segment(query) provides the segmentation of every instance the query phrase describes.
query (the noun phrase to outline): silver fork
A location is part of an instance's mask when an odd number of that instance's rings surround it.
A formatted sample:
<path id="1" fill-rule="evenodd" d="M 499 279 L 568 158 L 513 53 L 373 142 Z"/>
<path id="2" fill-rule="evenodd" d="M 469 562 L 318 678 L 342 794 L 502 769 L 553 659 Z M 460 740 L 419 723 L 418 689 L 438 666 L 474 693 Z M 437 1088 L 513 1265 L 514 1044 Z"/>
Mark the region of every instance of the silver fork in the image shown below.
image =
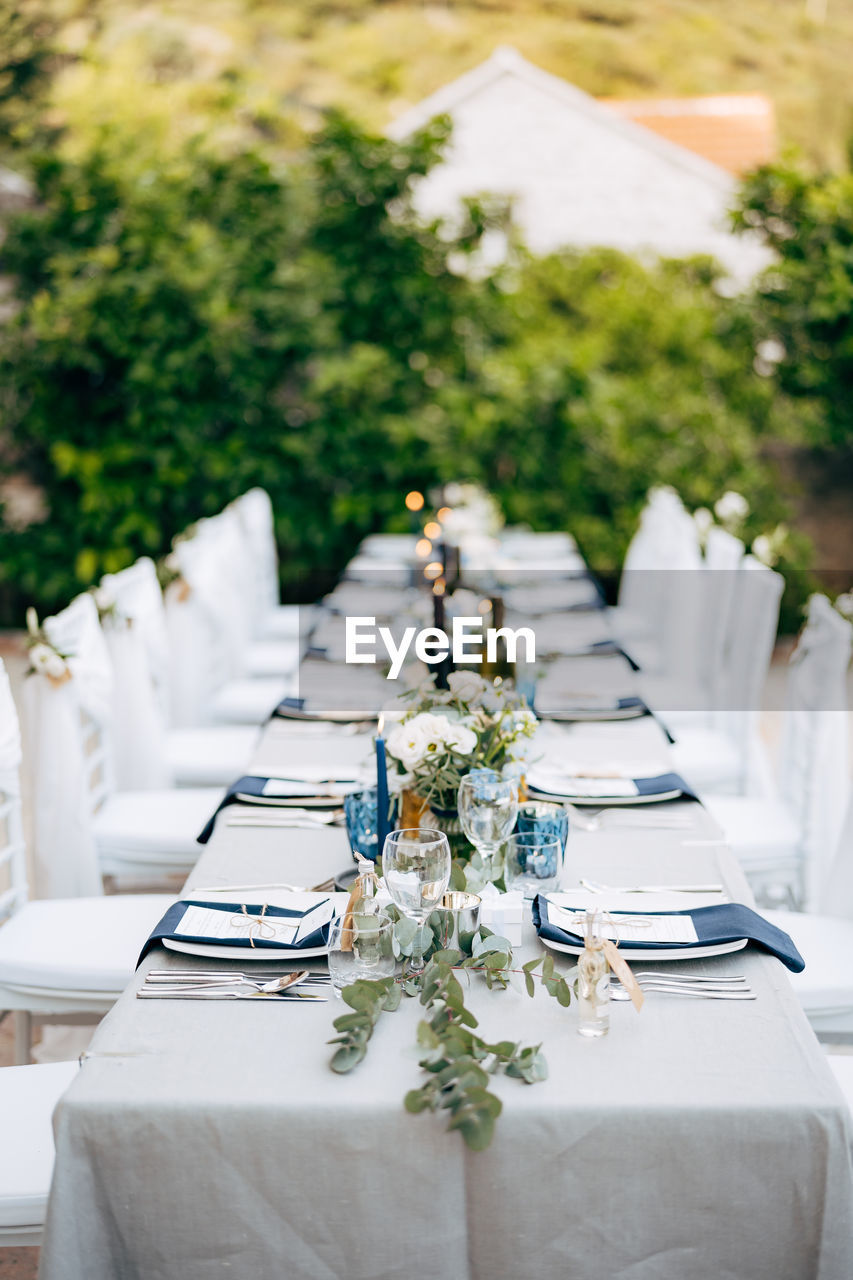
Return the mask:
<path id="1" fill-rule="evenodd" d="M 212 990 L 238 988 L 249 988 L 260 993 L 275 993 L 309 980 L 309 971 L 302 970 L 285 974 L 266 981 L 257 981 L 241 975 L 227 978 L 209 979 L 168 979 L 146 977 L 143 987 L 159 990 L 179 989 L 188 992 L 199 990 Z"/>
<path id="2" fill-rule="evenodd" d="M 569 802 L 563 801 L 564 805 L 568 811 L 574 824 L 582 830 L 593 832 L 605 829 L 604 817 L 611 814 L 618 819 L 613 826 L 635 826 L 650 829 L 682 830 L 692 828 L 693 822 L 686 814 L 665 814 L 635 813 L 626 808 L 614 809 L 605 805 L 597 809 L 587 809 L 583 810 Z"/>
<path id="3" fill-rule="evenodd" d="M 639 984 L 644 992 L 709 999 L 738 1000 L 753 1000 L 758 997 L 750 988 L 730 987 L 722 987 L 716 988 L 702 984 L 691 986 L 685 983 L 655 983 L 643 982 Z M 630 993 L 619 984 L 612 982 L 610 988 L 611 999 L 619 1001 L 631 1000 Z"/>
<path id="4" fill-rule="evenodd" d="M 724 890 L 721 884 L 638 885 L 628 886 L 614 886 L 586 878 L 580 878 L 579 884 L 596 894 L 609 892 L 616 893 L 662 893 L 669 892 L 702 893 L 720 893 Z"/>

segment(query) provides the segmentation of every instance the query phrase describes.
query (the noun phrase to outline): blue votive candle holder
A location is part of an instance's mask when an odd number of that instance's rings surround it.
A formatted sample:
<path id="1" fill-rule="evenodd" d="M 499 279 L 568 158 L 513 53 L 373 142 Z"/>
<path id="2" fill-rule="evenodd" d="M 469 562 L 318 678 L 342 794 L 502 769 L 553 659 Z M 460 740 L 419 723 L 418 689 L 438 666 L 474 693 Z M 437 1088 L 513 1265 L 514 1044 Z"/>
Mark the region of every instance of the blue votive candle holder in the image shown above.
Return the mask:
<path id="1" fill-rule="evenodd" d="M 377 787 L 347 794 L 344 799 L 344 812 L 348 836 L 352 852 L 375 862 L 380 852 L 378 842 L 378 814 Z M 393 828 L 396 800 L 392 806 L 392 811 L 389 821 Z"/>

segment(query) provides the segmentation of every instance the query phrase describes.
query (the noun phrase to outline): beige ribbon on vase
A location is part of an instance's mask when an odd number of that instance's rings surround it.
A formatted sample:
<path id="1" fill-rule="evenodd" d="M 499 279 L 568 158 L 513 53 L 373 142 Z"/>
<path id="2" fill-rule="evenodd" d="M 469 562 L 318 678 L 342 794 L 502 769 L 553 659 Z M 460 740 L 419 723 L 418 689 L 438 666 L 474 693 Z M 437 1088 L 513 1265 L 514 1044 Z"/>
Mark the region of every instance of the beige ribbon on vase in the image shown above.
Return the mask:
<path id="1" fill-rule="evenodd" d="M 379 883 L 374 864 L 357 853 L 356 856 L 359 873 L 352 887 L 344 913 L 341 929 L 340 951 L 352 951 L 354 939 L 353 915 L 357 904 L 368 897 L 367 890 L 368 885 L 372 884 L 371 899 L 375 897 L 378 890 Z"/>
<path id="2" fill-rule="evenodd" d="M 644 1001 L 644 994 L 626 961 L 618 953 L 618 943 L 606 938 L 592 936 L 591 924 L 584 938 L 584 947 L 593 950 L 602 950 L 609 967 L 627 991 L 637 1012 L 641 1011 Z M 607 920 L 618 936 L 619 924 L 608 911 L 602 910 L 601 915 L 603 919 Z"/>

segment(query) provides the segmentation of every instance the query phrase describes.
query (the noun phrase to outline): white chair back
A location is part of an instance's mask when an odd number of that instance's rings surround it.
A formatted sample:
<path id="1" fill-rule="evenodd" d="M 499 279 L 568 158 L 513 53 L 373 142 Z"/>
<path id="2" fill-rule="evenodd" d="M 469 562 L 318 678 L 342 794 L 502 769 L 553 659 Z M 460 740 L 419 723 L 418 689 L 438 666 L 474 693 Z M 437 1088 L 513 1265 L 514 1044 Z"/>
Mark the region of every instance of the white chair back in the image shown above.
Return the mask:
<path id="1" fill-rule="evenodd" d="M 155 564 L 149 557 L 142 557 L 129 567 L 116 574 L 104 575 L 101 587 L 115 600 L 117 616 L 133 620 L 133 626 L 139 630 L 146 652 L 149 670 L 164 721 L 167 725 L 170 719 L 169 644 L 164 602 Z"/>
<path id="2" fill-rule="evenodd" d="M 101 584 L 103 592 L 113 602 L 113 614 L 104 619 L 103 629 L 114 673 L 114 718 L 112 739 L 116 785 L 119 790 L 142 790 L 168 788 L 173 782 L 166 761 L 166 741 L 169 694 L 168 640 L 162 595 L 153 562 L 146 558 L 115 575 L 106 575 Z"/>
<path id="3" fill-rule="evenodd" d="M 18 715 L 12 696 L 9 677 L 0 658 L 0 922 L 26 903 L 28 891 L 19 776 L 21 761 L 21 744 Z"/>
<path id="4" fill-rule="evenodd" d="M 29 773 L 33 800 L 33 850 L 37 895 L 51 898 L 95 895 L 103 891 L 91 823 L 93 815 L 113 789 L 114 777 L 110 738 L 113 685 L 111 665 L 93 597 L 87 593 L 76 598 L 66 609 L 43 623 L 50 643 L 67 657 L 72 678 L 59 684 L 42 674 L 31 676 L 25 686 Z"/>
<path id="5" fill-rule="evenodd" d="M 850 659 L 853 628 L 822 595 L 813 595 L 809 601 L 807 622 L 789 664 L 785 726 L 780 757 L 780 793 L 802 832 L 801 848 L 805 874 L 805 903 L 812 908 L 820 900 L 841 832 L 849 787 L 846 675 Z"/>
<path id="6" fill-rule="evenodd" d="M 750 555 L 745 555 L 735 576 L 728 631 L 725 641 L 712 719 L 714 727 L 729 738 L 738 752 L 738 775 L 740 792 L 748 790 L 764 690 L 775 644 L 784 578 Z"/>
<path id="7" fill-rule="evenodd" d="M 211 722 L 210 708 L 212 697 L 240 672 L 253 620 L 250 599 L 246 593 L 247 570 L 244 537 L 234 511 L 198 523 L 192 536 L 180 538 L 173 545 L 182 580 L 166 591 L 166 613 L 172 664 L 171 698 L 174 724 L 183 728 Z"/>
<path id="8" fill-rule="evenodd" d="M 250 554 L 250 568 L 257 611 L 259 619 L 278 607 L 280 600 L 278 559 L 274 525 L 274 512 L 269 494 L 260 487 L 249 491 L 236 500 L 233 505 L 245 532 Z"/>
<path id="9" fill-rule="evenodd" d="M 744 543 L 719 526 L 712 526 L 707 535 L 704 561 L 702 625 L 699 637 L 699 662 L 701 678 L 709 691 L 711 708 L 718 707 L 723 691 L 726 645 L 732 621 L 737 581 L 737 572 L 744 557 Z"/>
<path id="10" fill-rule="evenodd" d="M 658 488 L 650 491 L 636 531 L 627 549 L 619 585 L 618 604 L 620 610 L 635 617 L 646 619 L 653 631 L 659 615 L 658 597 L 666 584 L 656 571 L 666 567 L 669 547 L 677 531 L 684 508 L 678 495 L 669 488 Z"/>
<path id="11" fill-rule="evenodd" d="M 848 804 L 843 821 L 835 854 L 822 887 L 817 896 L 817 907 L 821 914 L 838 916 L 853 920 L 853 787 L 848 790 Z"/>

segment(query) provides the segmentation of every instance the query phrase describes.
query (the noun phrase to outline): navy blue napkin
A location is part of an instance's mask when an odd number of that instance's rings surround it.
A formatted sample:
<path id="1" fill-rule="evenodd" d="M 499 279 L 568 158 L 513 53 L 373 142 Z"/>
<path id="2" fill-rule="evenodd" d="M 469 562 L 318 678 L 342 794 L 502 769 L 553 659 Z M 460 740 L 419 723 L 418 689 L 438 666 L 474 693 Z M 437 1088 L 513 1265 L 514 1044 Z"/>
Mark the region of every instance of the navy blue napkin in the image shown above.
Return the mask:
<path id="1" fill-rule="evenodd" d="M 693 800 L 701 803 L 695 792 L 684 780 L 681 776 L 675 773 L 652 776 L 633 780 L 641 796 L 651 796 L 659 794 L 665 794 L 676 790 L 680 792 L 682 798 Z M 529 789 L 531 795 L 545 797 L 549 795 L 559 796 L 568 793 L 560 792 L 547 792 L 530 784 Z M 589 797 L 590 801 L 601 807 L 605 807 L 614 800 L 605 796 Z M 631 801 L 624 802 L 629 805 Z"/>
<path id="2" fill-rule="evenodd" d="M 556 720 L 606 720 L 610 712 L 630 712 L 638 717 L 651 714 L 642 698 L 635 696 L 619 698 L 611 707 L 603 707 L 593 706 L 585 708 L 579 704 L 574 704 L 564 711 L 558 709 L 551 711 L 537 711 L 538 718 Z"/>
<path id="3" fill-rule="evenodd" d="M 686 915 L 691 917 L 697 933 L 697 943 L 659 943 L 630 941 L 631 950 L 664 950 L 676 952 L 689 952 L 693 947 L 716 945 L 739 940 L 745 938 L 776 957 L 793 972 L 800 972 L 805 968 L 805 964 L 790 936 L 746 906 L 735 902 L 672 912 L 636 912 L 640 915 Z M 543 895 L 536 895 L 532 908 L 534 924 L 540 937 L 563 944 L 583 947 L 583 938 L 551 923 L 548 917 L 548 901 Z M 618 915 L 632 914 L 619 910 Z"/>
<path id="4" fill-rule="evenodd" d="M 227 912 L 241 911 L 243 905 L 188 899 L 173 903 L 152 931 L 141 952 L 137 962 L 137 968 L 150 951 L 164 939 L 177 939 L 181 941 L 232 947 L 240 950 L 251 949 L 248 936 L 236 936 L 232 939 L 224 938 L 195 937 L 190 935 L 177 935 L 176 930 L 185 913 L 187 906 L 195 905 Z M 268 939 L 254 937 L 254 949 L 262 948 L 286 956 L 306 948 L 324 946 L 328 943 L 329 921 L 292 946 L 286 947 Z M 257 904 L 246 906 L 246 912 L 252 916 L 259 916 L 263 910 L 265 917 L 277 917 L 301 919 L 305 913 L 301 911 Z"/>
<path id="5" fill-rule="evenodd" d="M 264 776 L 247 775 L 238 779 L 228 787 L 223 798 L 197 838 L 197 843 L 206 844 L 212 835 L 217 817 L 221 810 L 233 804 L 240 803 L 239 795 L 258 797 L 261 806 L 273 807 L 298 807 L 300 799 L 310 800 L 312 808 L 319 807 L 336 808 L 340 807 L 340 796 L 328 796 L 328 804 L 318 805 L 316 797 L 296 793 L 293 797 L 279 796 L 263 796 L 263 789 L 270 779 Z"/>
<path id="6" fill-rule="evenodd" d="M 316 721 L 336 723 L 358 723 L 371 720 L 375 721 L 378 717 L 378 709 L 350 709 L 336 710 L 331 708 L 314 712 L 305 709 L 305 698 L 285 697 L 272 712 L 271 718 L 277 718 Z"/>

